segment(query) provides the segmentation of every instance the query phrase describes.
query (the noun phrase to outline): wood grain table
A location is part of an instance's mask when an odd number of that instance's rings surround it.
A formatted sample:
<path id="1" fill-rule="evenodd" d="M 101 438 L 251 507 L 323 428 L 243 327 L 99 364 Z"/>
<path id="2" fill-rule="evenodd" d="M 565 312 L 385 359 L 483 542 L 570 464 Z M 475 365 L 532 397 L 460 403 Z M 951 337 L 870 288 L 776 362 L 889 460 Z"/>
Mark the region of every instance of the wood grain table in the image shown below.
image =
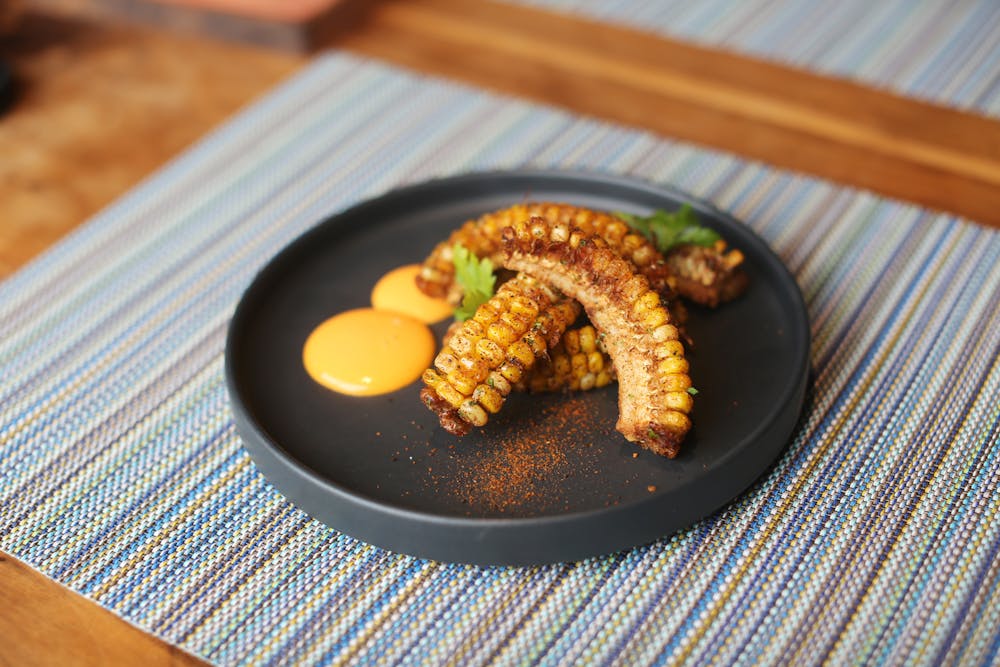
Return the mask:
<path id="1" fill-rule="evenodd" d="M 540 10 L 461 0 L 389 0 L 372 4 L 353 28 L 330 45 L 391 63 L 615 121 L 964 216 L 985 225 L 1000 226 L 1000 122 L 782 66 Z M 12 66 L 18 78 L 18 100 L 0 120 L 0 277 L 7 276 L 227 118 L 303 65 L 309 57 L 170 32 L 27 14 L 14 34 L 0 40 L 0 58 Z M 202 664 L 198 659 L 146 634 L 10 556 L 0 554 L 0 665 L 95 664 Z"/>

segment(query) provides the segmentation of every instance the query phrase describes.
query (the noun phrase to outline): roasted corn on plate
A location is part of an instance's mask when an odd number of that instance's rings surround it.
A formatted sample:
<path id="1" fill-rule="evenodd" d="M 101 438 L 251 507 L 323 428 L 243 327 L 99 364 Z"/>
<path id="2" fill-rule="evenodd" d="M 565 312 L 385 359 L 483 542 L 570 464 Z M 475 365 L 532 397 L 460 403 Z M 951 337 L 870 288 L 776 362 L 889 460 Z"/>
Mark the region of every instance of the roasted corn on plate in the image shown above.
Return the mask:
<path id="1" fill-rule="evenodd" d="M 423 292 L 459 303 L 464 292 L 456 277 L 453 252 L 489 259 L 500 274 L 513 275 L 467 321 L 451 326 L 433 366 L 423 373 L 422 401 L 437 414 L 443 427 L 456 436 L 485 425 L 513 390 L 539 392 L 591 390 L 619 382 L 619 417 L 616 427 L 627 439 L 664 456 L 675 457 L 691 425 L 693 394 L 682 327 L 685 310 L 677 295 L 711 308 L 739 295 L 746 287 L 742 254 L 720 240 L 702 245 L 681 245 L 662 253 L 651 240 L 614 215 L 565 204 L 537 203 L 512 206 L 468 221 L 435 247 L 422 266 L 416 282 Z M 589 322 L 572 327 L 583 309 Z"/>
<path id="2" fill-rule="evenodd" d="M 457 435 L 464 435 L 472 426 L 485 426 L 490 415 L 498 412 L 513 387 L 525 380 L 539 358 L 545 357 L 561 338 L 564 331 L 581 314 L 579 305 L 545 283 L 526 275 L 518 275 L 502 284 L 494 296 L 478 308 L 473 316 L 451 332 L 449 339 L 422 377 L 425 386 L 421 393 L 423 402 L 437 414 L 443 428 Z"/>
<path id="3" fill-rule="evenodd" d="M 416 282 L 421 290 L 431 296 L 447 298 L 455 304 L 462 291 L 455 283 L 452 250 L 457 243 L 478 256 L 498 260 L 501 244 L 501 233 L 504 228 L 535 216 L 578 228 L 587 233 L 600 236 L 617 252 L 631 261 L 655 288 L 667 297 L 671 296 L 665 259 L 648 239 L 632 230 L 625 222 L 609 214 L 584 208 L 556 203 L 533 203 L 517 205 L 486 214 L 475 220 L 468 221 L 452 233 L 447 240 L 438 244 L 424 262 Z"/>
<path id="4" fill-rule="evenodd" d="M 613 363 L 602 342 L 603 335 L 589 324 L 567 330 L 560 341 L 549 353 L 548 358 L 541 361 L 521 386 L 525 390 L 534 392 L 585 391 L 606 386 L 616 379 Z"/>

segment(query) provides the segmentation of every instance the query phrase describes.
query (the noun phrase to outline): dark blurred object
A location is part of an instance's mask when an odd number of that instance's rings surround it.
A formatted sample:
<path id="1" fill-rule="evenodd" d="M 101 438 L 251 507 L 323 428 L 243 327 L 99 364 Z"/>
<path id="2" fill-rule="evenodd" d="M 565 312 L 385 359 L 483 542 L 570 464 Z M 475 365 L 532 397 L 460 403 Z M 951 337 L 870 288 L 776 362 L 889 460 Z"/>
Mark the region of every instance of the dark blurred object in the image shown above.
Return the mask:
<path id="1" fill-rule="evenodd" d="M 9 68 L 5 63 L 0 62 L 0 114 L 7 110 L 14 98 L 14 86 L 13 77 Z"/>
<path id="2" fill-rule="evenodd" d="M 20 16 L 23 5 L 22 0 L 3 0 L 0 3 L 0 36 L 5 35 L 13 31 L 16 26 Z"/>
<path id="3" fill-rule="evenodd" d="M 22 4 L 20 0 L 0 0 L 0 39 L 4 39 L 9 34 L 13 32 L 20 16 Z M 14 98 L 14 76 L 6 62 L 0 61 L 0 114 L 7 110 Z"/>
<path id="4" fill-rule="evenodd" d="M 144 25 L 297 52 L 312 51 L 352 27 L 367 0 L 27 0 L 32 10 L 47 14 Z"/>

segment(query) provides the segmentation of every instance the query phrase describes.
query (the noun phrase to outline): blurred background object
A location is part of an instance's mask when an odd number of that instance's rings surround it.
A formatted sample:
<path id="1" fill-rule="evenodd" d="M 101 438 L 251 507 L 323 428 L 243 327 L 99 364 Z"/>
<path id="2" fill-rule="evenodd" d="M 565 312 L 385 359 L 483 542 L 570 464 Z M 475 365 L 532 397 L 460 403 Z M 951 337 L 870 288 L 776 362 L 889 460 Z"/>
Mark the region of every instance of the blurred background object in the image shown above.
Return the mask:
<path id="1" fill-rule="evenodd" d="M 293 53 L 113 21 L 59 14 L 38 8 L 34 0 L 23 0 L 15 25 L 0 37 L 0 61 L 7 63 L 15 83 L 16 100 L 0 119 L 0 194 L 4 215 L 0 227 L 0 279 L 84 221 L 257 96 L 291 74 L 304 60 Z"/>
<path id="2" fill-rule="evenodd" d="M 143 25 L 298 52 L 313 50 L 351 25 L 365 2 L 361 0 L 28 0 L 34 9 L 63 16 L 116 21 L 136 25 Z"/>
<path id="3" fill-rule="evenodd" d="M 0 6 L 0 39 L 4 39 L 9 34 L 13 32 L 20 16 L 21 0 L 5 0 Z M 13 75 L 9 66 L 4 60 L 0 60 L 0 115 L 7 110 L 13 100 L 15 85 Z"/>
<path id="4" fill-rule="evenodd" d="M 22 0 L 6 0 L 0 4 L 0 34 L 6 34 L 11 31 L 15 27 L 21 12 Z"/>

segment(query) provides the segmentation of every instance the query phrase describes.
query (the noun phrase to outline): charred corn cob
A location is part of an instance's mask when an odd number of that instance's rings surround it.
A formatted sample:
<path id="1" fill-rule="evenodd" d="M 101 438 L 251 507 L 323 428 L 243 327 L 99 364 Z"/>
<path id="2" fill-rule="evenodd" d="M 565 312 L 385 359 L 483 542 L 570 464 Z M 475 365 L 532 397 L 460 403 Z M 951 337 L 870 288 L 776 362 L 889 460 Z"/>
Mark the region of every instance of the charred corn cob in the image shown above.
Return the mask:
<path id="1" fill-rule="evenodd" d="M 434 362 L 421 376 L 425 386 L 421 393 L 423 402 L 437 414 L 443 427 L 454 435 L 464 435 L 473 426 L 485 426 L 489 415 L 499 411 L 513 386 L 524 380 L 539 358 L 544 357 L 559 340 L 565 330 L 580 314 L 580 306 L 543 282 L 526 275 L 518 275 L 502 285 L 491 299 L 479 307 L 474 315 L 453 332 Z"/>
<path id="2" fill-rule="evenodd" d="M 603 344 L 602 337 L 593 326 L 589 324 L 578 328 L 567 330 L 557 345 L 550 351 L 548 359 L 537 365 L 529 377 L 525 386 L 527 390 L 535 392 L 550 392 L 564 390 L 587 390 L 604 387 L 615 379 L 614 367 Z"/>
<path id="3" fill-rule="evenodd" d="M 593 325 L 605 333 L 604 343 L 614 364 L 619 382 L 619 417 L 616 427 L 627 439 L 655 452 L 672 458 L 677 455 L 681 442 L 691 427 L 689 415 L 693 406 L 688 366 L 679 334 L 657 292 L 651 289 L 648 280 L 636 271 L 634 265 L 612 249 L 604 239 L 567 224 L 534 217 L 529 220 L 515 223 L 502 231 L 503 250 L 499 264 L 542 280 L 581 303 Z"/>
<path id="4" fill-rule="evenodd" d="M 424 262 L 417 278 L 418 287 L 428 295 L 448 299 L 454 303 L 461 297 L 460 287 L 455 284 L 451 249 L 458 243 L 479 257 L 490 257 L 496 264 L 501 248 L 501 232 L 503 228 L 536 216 L 560 224 L 560 228 L 572 225 L 585 233 L 599 236 L 614 250 L 633 263 L 648 280 L 652 287 L 668 298 L 672 297 L 668 281 L 668 269 L 663 257 L 649 240 L 637 233 L 625 222 L 611 215 L 585 208 L 555 203 L 533 203 L 517 205 L 486 214 L 475 220 L 468 221 L 452 233 L 447 240 L 437 245 Z"/>

